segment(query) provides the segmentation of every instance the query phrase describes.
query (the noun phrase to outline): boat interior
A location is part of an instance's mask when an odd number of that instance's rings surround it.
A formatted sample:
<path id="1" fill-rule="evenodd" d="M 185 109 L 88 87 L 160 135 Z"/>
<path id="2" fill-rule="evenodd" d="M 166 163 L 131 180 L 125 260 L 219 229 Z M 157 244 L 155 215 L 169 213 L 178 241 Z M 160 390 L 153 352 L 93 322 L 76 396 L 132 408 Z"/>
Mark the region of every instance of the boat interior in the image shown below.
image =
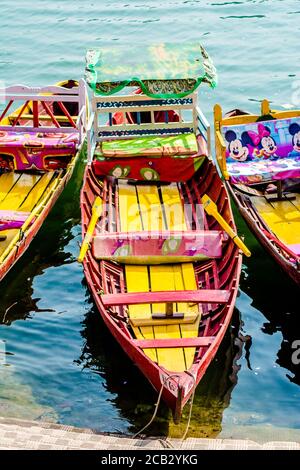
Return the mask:
<path id="1" fill-rule="evenodd" d="M 19 227 L 21 227 L 34 209 L 44 197 L 46 193 L 50 191 L 59 173 L 59 172 L 50 171 L 45 173 L 30 173 L 10 171 L 8 172 L 0 173 L 0 258 L 19 231 Z M 16 220 L 16 212 L 20 217 L 20 213 L 24 214 L 24 219 L 21 218 L 19 226 L 5 229 L 7 223 L 11 225 L 12 219 Z"/>
<path id="2" fill-rule="evenodd" d="M 54 86 L 39 88 L 32 88 L 21 86 L 9 87 L 0 91 L 0 95 L 4 98 L 4 109 L 0 111 L 0 264 L 9 252 L 10 246 L 19 234 L 21 229 L 32 225 L 57 186 L 75 157 L 83 130 L 85 106 L 85 86 L 83 81 L 80 83 L 70 80 Z M 82 113 L 79 119 L 79 109 Z M 70 112 L 77 114 L 71 116 Z"/>
<path id="3" fill-rule="evenodd" d="M 251 196 L 251 202 L 260 217 L 275 236 L 285 245 L 293 251 L 296 255 L 300 255 L 300 181 L 299 186 L 294 188 L 291 192 L 285 192 L 282 198 L 279 199 L 270 197 L 265 188 L 264 196 Z"/>
<path id="4" fill-rule="evenodd" d="M 149 230 L 155 231 L 168 230 L 186 230 L 186 224 L 179 192 L 177 185 L 170 185 L 159 187 L 158 185 L 146 186 L 122 184 L 118 185 L 119 201 L 120 227 L 122 231 L 129 231 L 133 229 L 138 231 Z M 196 304 L 182 303 L 157 303 L 151 304 L 132 305 L 128 307 L 128 315 L 132 325 L 135 336 L 140 339 L 197 337 L 201 312 Z M 125 275 L 127 292 L 136 292 L 190 290 L 196 289 L 196 282 L 193 263 L 180 263 L 176 264 L 148 265 L 125 265 Z M 171 352 L 167 349 L 150 349 L 146 352 L 154 361 L 171 371 L 183 371 L 190 368 L 193 363 L 195 348 L 173 348 Z M 155 313 L 167 314 L 167 308 L 174 309 L 174 312 L 184 313 L 183 319 L 172 320 L 156 320 L 151 317 Z M 149 322 L 144 325 L 139 326 L 139 320 Z M 185 317 L 189 317 L 190 323 L 184 323 Z M 166 321 L 168 324 L 159 324 Z M 143 210 L 139 209 L 141 204 Z"/>

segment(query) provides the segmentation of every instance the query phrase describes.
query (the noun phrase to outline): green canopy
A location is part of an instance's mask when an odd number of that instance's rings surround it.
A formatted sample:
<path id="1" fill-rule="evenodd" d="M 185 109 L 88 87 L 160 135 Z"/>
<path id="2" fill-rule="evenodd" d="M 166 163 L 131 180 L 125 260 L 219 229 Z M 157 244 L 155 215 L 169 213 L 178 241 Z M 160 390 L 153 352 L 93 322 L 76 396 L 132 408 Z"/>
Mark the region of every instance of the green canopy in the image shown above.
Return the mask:
<path id="1" fill-rule="evenodd" d="M 191 93 L 204 81 L 214 88 L 217 81 L 216 70 L 210 58 L 203 47 L 199 45 L 165 43 L 151 46 L 143 46 L 95 49 L 88 50 L 86 57 L 86 80 L 93 90 L 99 95 L 110 95 L 118 92 L 127 86 L 139 86 L 147 96 L 161 98 L 181 98 Z"/>

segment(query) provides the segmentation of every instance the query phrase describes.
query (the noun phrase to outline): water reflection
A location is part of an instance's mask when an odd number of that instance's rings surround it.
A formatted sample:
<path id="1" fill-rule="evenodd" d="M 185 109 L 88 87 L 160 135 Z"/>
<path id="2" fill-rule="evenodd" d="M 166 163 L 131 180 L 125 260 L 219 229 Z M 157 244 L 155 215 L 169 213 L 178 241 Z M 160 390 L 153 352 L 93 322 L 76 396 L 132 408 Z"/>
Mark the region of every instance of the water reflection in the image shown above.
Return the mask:
<path id="1" fill-rule="evenodd" d="M 81 355 L 76 362 L 84 369 L 89 368 L 93 373 L 101 375 L 105 382 L 105 388 L 114 398 L 110 398 L 121 415 L 129 424 L 129 431 L 134 433 L 141 429 L 151 418 L 157 398 L 157 394 L 146 379 L 131 361 L 111 335 L 101 318 L 95 306 L 92 306 L 82 323 L 82 329 L 81 334 L 84 340 L 84 344 Z M 200 437 L 216 436 L 221 430 L 221 426 L 223 411 L 229 404 L 232 390 L 237 382 L 238 365 L 233 363 L 235 355 L 241 350 L 241 342 L 236 346 L 236 338 L 239 322 L 239 316 L 236 310 L 232 325 L 227 333 L 215 359 L 211 365 L 197 389 L 194 400 L 191 422 L 188 435 Z M 173 425 L 171 414 L 166 405 L 161 402 L 155 422 L 147 429 L 146 433 L 152 435 L 168 435 L 174 437 L 181 437 L 185 430 L 189 409 L 188 404 L 184 410 L 182 422 L 179 426 Z M 88 301 L 92 302 L 87 290 Z"/>
<path id="2" fill-rule="evenodd" d="M 239 225 L 242 233 L 246 233 L 247 242 L 250 247 L 252 252 L 252 257 L 245 260 L 246 266 L 242 274 L 240 286 L 241 290 L 247 294 L 252 300 L 251 305 L 256 309 L 263 314 L 266 319 L 262 326 L 262 331 L 267 335 L 272 335 L 281 332 L 283 338 L 278 351 L 276 362 L 279 366 L 289 370 L 292 374 L 286 374 L 288 379 L 296 384 L 300 385 L 300 370 L 299 365 L 294 364 L 292 360 L 292 355 L 294 351 L 292 347 L 294 341 L 300 339 L 299 328 L 299 303 L 295 301 L 299 298 L 299 290 L 297 287 L 281 269 L 268 253 L 260 245 L 246 227 L 243 221 L 239 220 Z"/>
<path id="3" fill-rule="evenodd" d="M 49 406 L 41 405 L 34 395 L 31 387 L 21 381 L 16 373 L 13 366 L 6 366 L 0 363 L 0 413 L 1 417 L 8 417 L 13 418 L 55 422 L 58 420 L 58 416 L 55 410 Z"/>
<path id="4" fill-rule="evenodd" d="M 26 319 L 33 312 L 46 312 L 51 310 L 45 310 L 38 307 L 39 298 L 34 298 L 33 282 L 35 277 L 41 275 L 50 267 L 56 267 L 73 262 L 74 257 L 71 252 L 65 251 L 65 247 L 74 237 L 72 230 L 74 226 L 80 222 L 80 209 L 78 204 L 80 188 L 82 183 L 83 167 L 83 160 L 76 166 L 73 177 L 53 208 L 36 237 L 28 249 L 7 275 L 1 283 L 0 312 L 0 322 L 9 325 L 14 321 L 20 319 Z"/>

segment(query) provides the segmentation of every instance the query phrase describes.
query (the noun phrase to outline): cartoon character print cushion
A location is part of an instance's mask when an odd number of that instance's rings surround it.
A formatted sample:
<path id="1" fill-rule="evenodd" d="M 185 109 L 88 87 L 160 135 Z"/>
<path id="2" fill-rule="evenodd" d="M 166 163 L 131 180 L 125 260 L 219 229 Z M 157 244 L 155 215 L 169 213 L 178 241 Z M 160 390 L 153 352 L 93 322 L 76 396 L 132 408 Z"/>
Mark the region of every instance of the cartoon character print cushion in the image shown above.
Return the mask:
<path id="1" fill-rule="evenodd" d="M 294 117 L 296 118 L 272 120 L 228 127 L 224 126 L 222 130 L 227 144 L 226 154 L 227 168 L 232 180 L 252 184 L 268 179 L 283 179 L 287 177 L 300 178 L 300 117 Z"/>
<path id="2" fill-rule="evenodd" d="M 262 124 L 258 124 L 257 129 L 257 133 L 253 131 L 250 131 L 247 133 L 252 144 L 255 148 L 253 150 L 253 156 L 257 158 L 269 159 L 270 158 L 274 159 L 279 157 L 276 155 L 277 147 L 276 143 L 274 139 L 271 135 L 271 130 L 269 127 Z"/>
<path id="3" fill-rule="evenodd" d="M 236 132 L 232 130 L 225 131 L 225 138 L 228 143 L 228 150 L 227 148 L 228 156 L 228 160 L 231 159 L 234 161 L 246 161 L 249 155 L 249 151 L 248 144 L 252 143 L 249 139 L 248 133 L 244 131 L 241 135 L 241 138 L 238 138 Z"/>
<path id="4" fill-rule="evenodd" d="M 291 157 L 299 157 L 300 155 L 300 125 L 297 123 L 291 123 L 289 127 L 289 131 L 292 136 L 292 139 L 293 149 L 289 154 L 288 156 Z"/>
<path id="5" fill-rule="evenodd" d="M 300 154 L 300 117 L 274 120 L 231 126 L 224 126 L 222 130 L 225 139 L 227 143 L 226 158 L 228 162 L 258 161 L 262 159 L 265 160 L 299 156 Z"/>

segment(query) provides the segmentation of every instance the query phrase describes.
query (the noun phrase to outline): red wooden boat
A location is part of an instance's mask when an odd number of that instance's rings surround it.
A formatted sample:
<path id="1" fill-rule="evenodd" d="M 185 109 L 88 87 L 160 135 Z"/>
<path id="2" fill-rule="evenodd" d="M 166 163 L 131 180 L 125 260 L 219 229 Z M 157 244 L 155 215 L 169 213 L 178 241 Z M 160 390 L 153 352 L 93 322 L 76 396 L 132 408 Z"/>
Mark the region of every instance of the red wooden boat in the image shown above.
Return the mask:
<path id="1" fill-rule="evenodd" d="M 30 244 L 59 196 L 72 175 L 74 167 L 78 159 L 83 142 L 86 129 L 86 86 L 84 81 L 77 82 L 69 80 L 53 86 L 34 88 L 19 85 L 0 90 L 0 98 L 3 98 L 3 108 L 0 115 L 0 281 L 23 254 Z"/>
<path id="2" fill-rule="evenodd" d="M 193 91 L 186 90 L 177 97 L 178 89 L 184 82 L 168 83 L 169 97 L 162 92 L 164 83 L 155 80 L 156 96 L 148 91 L 148 83 L 142 82 L 143 94 L 114 95 L 114 85 L 118 91 L 121 85 L 114 81 L 110 88 L 110 95 L 101 96 L 101 82 L 92 80 L 96 91 L 92 99 L 92 113 L 88 138 L 89 157 L 81 195 L 83 242 L 79 259 L 83 264 L 87 282 L 103 320 L 115 338 L 172 410 L 175 421 L 179 421 L 182 411 L 215 355 L 231 320 L 238 289 L 242 256 L 236 242 L 249 254 L 235 232 L 235 227 L 227 192 L 209 156 L 209 125 L 196 104 L 197 97 Z M 129 80 L 125 84 L 132 85 L 137 83 Z"/>
<path id="3" fill-rule="evenodd" d="M 222 172 L 229 190 L 242 215 L 258 239 L 279 265 L 290 277 L 300 287 L 300 110 L 271 110 L 268 100 L 263 100 L 261 107 L 261 114 L 253 115 L 238 111 L 224 116 L 219 105 L 215 105 L 215 136 L 217 161 Z"/>

